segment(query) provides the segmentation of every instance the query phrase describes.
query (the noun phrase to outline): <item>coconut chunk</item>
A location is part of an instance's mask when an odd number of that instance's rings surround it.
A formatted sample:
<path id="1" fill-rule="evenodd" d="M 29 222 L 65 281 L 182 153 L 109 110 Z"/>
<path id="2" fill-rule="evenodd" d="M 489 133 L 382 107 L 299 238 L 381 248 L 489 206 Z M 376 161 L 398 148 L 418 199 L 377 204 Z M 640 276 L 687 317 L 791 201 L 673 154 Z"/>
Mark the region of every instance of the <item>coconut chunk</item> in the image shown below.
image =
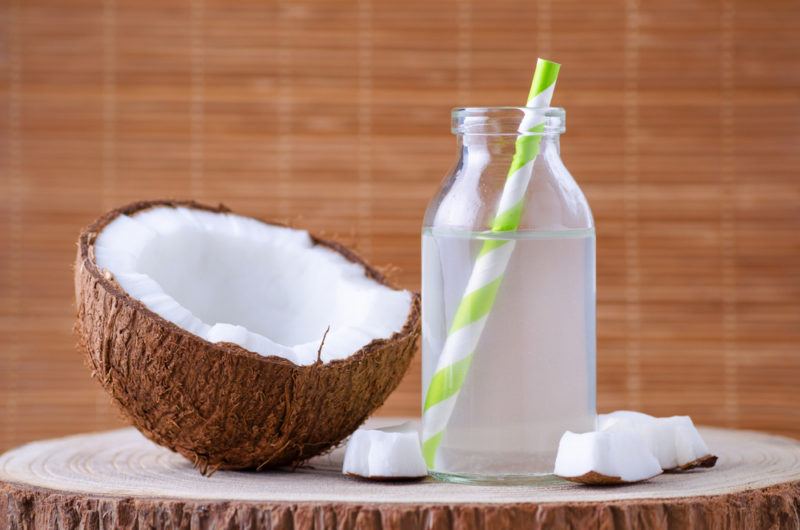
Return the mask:
<path id="1" fill-rule="evenodd" d="M 362 266 L 327 246 L 318 244 L 306 231 L 269 224 L 231 213 L 209 211 L 182 206 L 157 206 L 126 215 L 119 215 L 104 227 L 95 240 L 94 253 L 98 268 L 107 271 L 123 290 L 163 318 L 212 343 L 233 343 L 260 355 L 282 357 L 300 366 L 343 359 L 377 339 L 388 339 L 403 328 L 411 309 L 412 293 L 393 289 L 371 278 Z"/>
<path id="2" fill-rule="evenodd" d="M 633 483 L 648 479 L 663 473 L 658 461 L 650 452 L 644 440 L 638 433 L 630 431 L 598 431 L 579 434 L 566 431 L 560 441 L 554 471 L 557 476 L 577 483 L 604 485 Z"/>
<path id="3" fill-rule="evenodd" d="M 658 418 L 640 412 L 628 411 L 617 411 L 599 416 L 599 428 L 603 431 L 631 431 L 639 433 L 649 449 L 658 460 L 663 470 L 668 471 L 686 470 L 698 467 L 713 467 L 718 457 L 711 454 L 707 446 L 689 416 L 678 416 Z"/>
<path id="4" fill-rule="evenodd" d="M 343 466 L 343 473 L 350 476 L 374 480 L 408 480 L 424 478 L 428 474 L 426 465 L 422 454 L 418 431 L 410 421 L 395 426 L 373 429 L 359 429 L 351 436 L 346 449 Z"/>

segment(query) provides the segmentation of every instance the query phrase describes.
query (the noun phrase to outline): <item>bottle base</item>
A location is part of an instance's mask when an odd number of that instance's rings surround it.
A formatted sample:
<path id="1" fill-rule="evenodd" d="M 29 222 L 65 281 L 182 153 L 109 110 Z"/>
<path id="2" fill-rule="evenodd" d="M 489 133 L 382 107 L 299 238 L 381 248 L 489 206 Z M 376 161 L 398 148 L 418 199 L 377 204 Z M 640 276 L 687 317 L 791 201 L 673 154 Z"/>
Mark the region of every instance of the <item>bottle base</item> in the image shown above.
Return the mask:
<path id="1" fill-rule="evenodd" d="M 438 481 L 457 484 L 490 485 L 507 485 L 511 486 L 522 485 L 545 486 L 560 484 L 563 480 L 550 473 L 540 473 L 505 475 L 480 475 L 449 473 L 430 470 L 429 475 Z"/>

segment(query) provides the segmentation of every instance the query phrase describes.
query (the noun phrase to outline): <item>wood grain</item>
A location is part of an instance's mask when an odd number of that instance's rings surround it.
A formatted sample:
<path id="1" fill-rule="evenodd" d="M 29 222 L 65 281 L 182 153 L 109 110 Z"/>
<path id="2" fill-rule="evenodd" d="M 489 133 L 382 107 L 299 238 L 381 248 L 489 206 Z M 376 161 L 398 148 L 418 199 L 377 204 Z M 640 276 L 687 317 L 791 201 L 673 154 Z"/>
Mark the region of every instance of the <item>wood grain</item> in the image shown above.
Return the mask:
<path id="1" fill-rule="evenodd" d="M 538 484 L 512 487 L 448 484 L 427 480 L 420 483 L 378 484 L 345 477 L 341 473 L 342 449 L 311 461 L 308 468 L 264 473 L 223 471 L 202 478 L 186 459 L 148 441 L 131 428 L 38 442 L 11 451 L 0 457 L 0 524 L 6 526 L 52 526 L 90 529 L 104 527 L 125 528 L 148 525 L 158 528 L 299 528 L 313 527 L 383 529 L 452 528 L 594 528 L 623 529 L 646 528 L 656 530 L 706 528 L 796 528 L 800 523 L 800 443 L 789 439 L 745 431 L 702 429 L 702 434 L 719 460 L 714 469 L 660 475 L 644 483 L 626 486 L 596 487 L 581 486 L 551 477 L 542 477 Z"/>
<path id="2" fill-rule="evenodd" d="M 685 413 L 702 423 L 777 431 L 800 437 L 800 178 L 800 39 L 800 3 L 788 0 L 745 1 L 535 0 L 462 0 L 386 2 L 375 0 L 66 0 L 7 1 L 0 3 L 0 345 L 0 449 L 41 437 L 119 425 L 114 409 L 89 376 L 74 348 L 70 261 L 79 229 L 103 211 L 139 198 L 178 197 L 225 204 L 244 213 L 291 222 L 357 247 L 372 263 L 388 266 L 405 287 L 419 287 L 419 231 L 424 208 L 454 158 L 454 140 L 448 133 L 450 106 L 520 104 L 537 54 L 564 64 L 554 102 L 568 109 L 568 132 L 562 141 L 564 159 L 589 197 L 598 225 L 599 404 L 602 409 L 639 408 L 658 415 Z M 385 407 L 385 413 L 417 413 L 419 405 L 419 361 Z"/>

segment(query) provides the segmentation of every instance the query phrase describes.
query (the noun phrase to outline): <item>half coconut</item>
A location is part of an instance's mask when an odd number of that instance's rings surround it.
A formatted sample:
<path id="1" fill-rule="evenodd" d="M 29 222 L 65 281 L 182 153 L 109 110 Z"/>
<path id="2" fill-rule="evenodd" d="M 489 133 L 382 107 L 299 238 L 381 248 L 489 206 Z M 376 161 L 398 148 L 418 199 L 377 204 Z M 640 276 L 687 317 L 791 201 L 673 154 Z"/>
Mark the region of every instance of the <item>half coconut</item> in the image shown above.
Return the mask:
<path id="1" fill-rule="evenodd" d="M 132 423 L 150 439 L 189 458 L 204 474 L 219 469 L 265 468 L 297 464 L 334 446 L 357 428 L 387 397 L 400 381 L 414 354 L 420 326 L 418 294 L 393 288 L 380 273 L 347 248 L 299 230 L 233 214 L 224 206 L 212 207 L 191 202 L 157 201 L 134 203 L 106 214 L 81 233 L 75 272 L 78 337 L 92 371 Z"/>

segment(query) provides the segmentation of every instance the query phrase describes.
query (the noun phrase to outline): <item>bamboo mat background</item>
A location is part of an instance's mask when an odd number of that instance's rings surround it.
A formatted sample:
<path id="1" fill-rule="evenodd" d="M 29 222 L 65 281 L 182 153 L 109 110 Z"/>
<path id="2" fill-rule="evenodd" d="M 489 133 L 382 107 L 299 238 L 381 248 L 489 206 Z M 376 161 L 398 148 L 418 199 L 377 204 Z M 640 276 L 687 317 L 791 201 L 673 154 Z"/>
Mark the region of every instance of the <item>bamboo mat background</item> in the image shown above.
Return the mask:
<path id="1" fill-rule="evenodd" d="M 3 0 L 0 11 L 0 449 L 36 438 L 115 426 L 121 422 L 74 348 L 71 262 L 78 230 L 106 209 L 140 198 L 192 197 L 272 219 L 286 220 L 352 244 L 376 265 L 393 265 L 400 285 L 419 288 L 419 231 L 423 209 L 456 155 L 449 131 L 450 107 L 523 103 L 536 54 L 564 63 L 554 103 L 568 108 L 568 132 L 562 141 L 564 159 L 591 200 L 598 228 L 599 405 L 603 410 L 628 407 L 659 414 L 690 414 L 701 423 L 768 430 L 800 436 L 800 51 L 800 3 L 795 1 L 481 0 L 301 0 L 297 1 L 207 0 Z M 419 360 L 383 410 L 387 414 L 414 414 L 419 404 Z"/>

